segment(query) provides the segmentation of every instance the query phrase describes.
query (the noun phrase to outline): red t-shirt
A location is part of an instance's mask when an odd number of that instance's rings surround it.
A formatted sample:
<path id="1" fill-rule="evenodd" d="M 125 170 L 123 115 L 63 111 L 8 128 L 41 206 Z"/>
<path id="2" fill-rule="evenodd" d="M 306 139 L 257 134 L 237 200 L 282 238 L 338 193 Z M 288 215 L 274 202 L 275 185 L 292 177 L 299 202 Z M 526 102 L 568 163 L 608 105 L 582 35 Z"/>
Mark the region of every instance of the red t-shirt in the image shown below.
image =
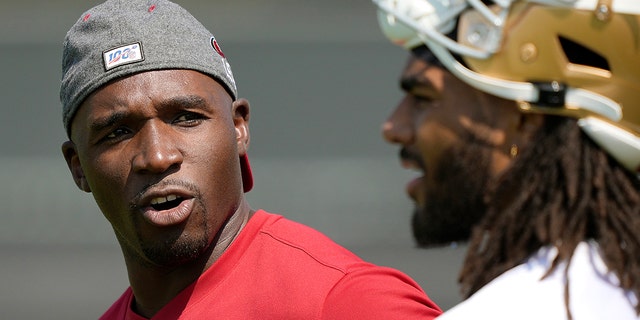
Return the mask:
<path id="1" fill-rule="evenodd" d="M 221 257 L 192 284 L 180 293 L 157 313 L 152 319 L 347 319 L 432 319 L 441 313 L 440 308 L 431 301 L 417 284 L 406 275 L 394 269 L 374 265 L 363 260 L 315 230 L 282 217 L 259 210 L 254 214 L 240 234 Z M 131 310 L 133 292 L 129 287 L 100 319 L 145 320 Z"/>

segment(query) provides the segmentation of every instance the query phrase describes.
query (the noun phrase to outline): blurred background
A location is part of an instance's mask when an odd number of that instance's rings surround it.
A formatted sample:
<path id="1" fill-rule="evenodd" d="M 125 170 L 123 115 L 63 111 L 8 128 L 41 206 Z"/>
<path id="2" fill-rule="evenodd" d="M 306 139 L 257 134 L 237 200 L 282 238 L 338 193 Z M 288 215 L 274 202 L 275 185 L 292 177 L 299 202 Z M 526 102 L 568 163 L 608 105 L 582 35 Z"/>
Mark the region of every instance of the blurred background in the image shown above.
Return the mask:
<path id="1" fill-rule="evenodd" d="M 238 84 L 240 96 L 248 98 L 252 105 L 250 157 L 256 185 L 248 195 L 252 207 L 265 209 L 314 227 L 371 262 L 400 269 L 415 279 L 435 302 L 446 310 L 460 300 L 456 280 L 465 246 L 421 250 L 415 248 L 411 238 L 409 223 L 412 205 L 404 192 L 404 187 L 414 174 L 401 168 L 397 156 L 398 148 L 384 143 L 379 126 L 401 97 L 397 81 L 408 53 L 388 43 L 378 29 L 374 6 L 368 0 L 274 0 L 270 1 L 244 0 L 177 0 L 216 35 L 230 62 Z M 110 227 L 97 208 L 91 196 L 80 191 L 74 185 L 60 151 L 60 145 L 65 139 L 58 96 L 62 43 L 65 33 L 84 11 L 102 1 L 42 0 L 0 2 L 0 135 L 0 178 L 4 186 L 0 196 L 2 204 L 0 230 L 0 319 L 94 319 L 100 316 L 128 285 L 123 259 Z"/>

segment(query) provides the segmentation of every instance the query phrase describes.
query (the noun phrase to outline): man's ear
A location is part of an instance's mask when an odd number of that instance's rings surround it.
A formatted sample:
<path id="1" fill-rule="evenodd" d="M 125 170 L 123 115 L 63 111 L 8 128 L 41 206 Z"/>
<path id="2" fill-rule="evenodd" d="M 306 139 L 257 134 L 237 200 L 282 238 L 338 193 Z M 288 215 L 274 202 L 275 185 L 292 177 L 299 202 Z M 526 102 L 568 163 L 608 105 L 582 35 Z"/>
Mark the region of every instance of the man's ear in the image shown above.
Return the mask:
<path id="1" fill-rule="evenodd" d="M 236 133 L 236 137 L 238 146 L 238 152 L 241 157 L 246 154 L 249 146 L 250 138 L 249 128 L 250 106 L 248 100 L 243 98 L 241 98 L 233 102 L 232 111 Z"/>
<path id="2" fill-rule="evenodd" d="M 79 189 L 89 193 L 91 190 L 84 174 L 82 167 L 80 163 L 75 144 L 71 141 L 65 141 L 62 146 L 62 152 L 75 183 Z"/>

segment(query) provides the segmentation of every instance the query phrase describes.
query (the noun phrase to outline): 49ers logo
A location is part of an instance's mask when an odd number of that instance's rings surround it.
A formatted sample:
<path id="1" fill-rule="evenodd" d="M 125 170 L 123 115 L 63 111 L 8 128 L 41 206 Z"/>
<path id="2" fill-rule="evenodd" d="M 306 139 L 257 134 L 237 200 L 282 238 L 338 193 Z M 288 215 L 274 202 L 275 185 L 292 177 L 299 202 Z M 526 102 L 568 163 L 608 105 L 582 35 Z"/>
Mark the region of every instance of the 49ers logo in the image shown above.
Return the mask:
<path id="1" fill-rule="evenodd" d="M 213 48 L 222 59 L 222 61 L 225 71 L 227 78 L 231 83 L 236 90 L 236 86 L 232 71 L 230 66 L 216 39 L 212 36 L 210 39 L 210 43 Z"/>
<path id="2" fill-rule="evenodd" d="M 214 37 L 211 37 L 211 44 L 214 49 L 222 58 L 226 58 L 219 45 L 217 41 Z"/>

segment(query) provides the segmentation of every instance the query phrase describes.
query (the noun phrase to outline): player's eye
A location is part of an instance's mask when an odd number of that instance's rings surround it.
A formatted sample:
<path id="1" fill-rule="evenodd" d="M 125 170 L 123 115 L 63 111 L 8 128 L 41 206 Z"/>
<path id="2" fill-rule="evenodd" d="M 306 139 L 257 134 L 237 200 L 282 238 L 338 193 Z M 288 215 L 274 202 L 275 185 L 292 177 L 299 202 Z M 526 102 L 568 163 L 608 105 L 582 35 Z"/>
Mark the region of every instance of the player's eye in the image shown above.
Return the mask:
<path id="1" fill-rule="evenodd" d="M 202 115 L 194 112 L 185 112 L 176 117 L 173 122 L 175 124 L 186 126 L 194 126 L 200 123 L 202 123 L 200 122 L 206 118 Z"/>

